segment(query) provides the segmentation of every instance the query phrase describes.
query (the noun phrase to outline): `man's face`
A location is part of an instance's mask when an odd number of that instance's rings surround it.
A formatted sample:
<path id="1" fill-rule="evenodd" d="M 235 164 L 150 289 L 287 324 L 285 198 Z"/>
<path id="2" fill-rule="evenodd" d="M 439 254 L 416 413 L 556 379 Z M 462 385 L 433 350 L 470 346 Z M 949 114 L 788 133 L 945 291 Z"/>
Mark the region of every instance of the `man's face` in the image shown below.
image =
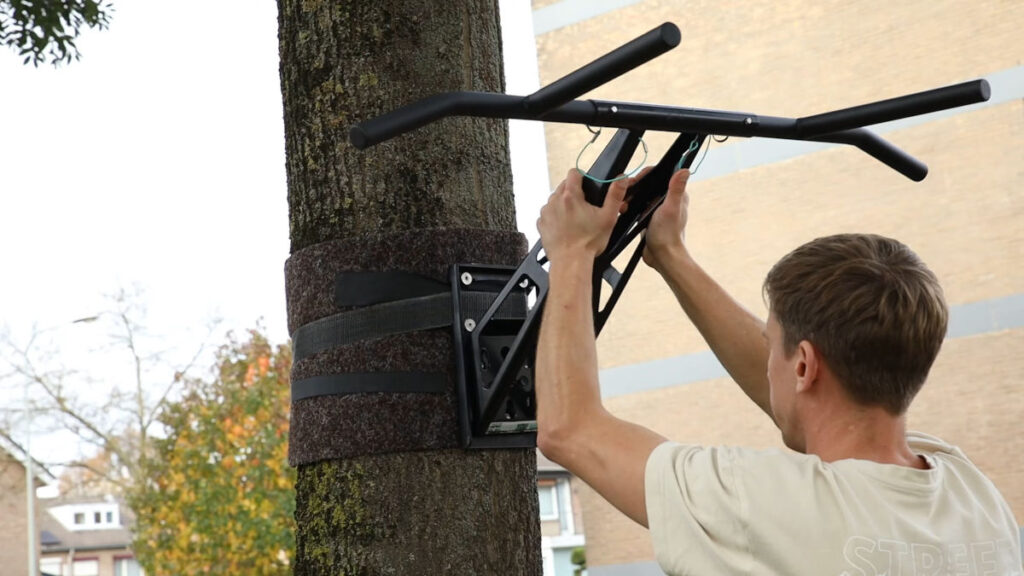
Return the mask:
<path id="1" fill-rule="evenodd" d="M 765 331 L 765 336 L 768 342 L 769 350 L 767 369 L 770 397 L 770 406 L 776 422 L 782 434 L 784 443 L 792 449 L 803 452 L 804 448 L 800 432 L 800 425 L 796 410 L 796 364 L 799 358 L 795 352 L 787 357 L 784 349 L 782 329 L 773 311 L 769 315 Z"/>

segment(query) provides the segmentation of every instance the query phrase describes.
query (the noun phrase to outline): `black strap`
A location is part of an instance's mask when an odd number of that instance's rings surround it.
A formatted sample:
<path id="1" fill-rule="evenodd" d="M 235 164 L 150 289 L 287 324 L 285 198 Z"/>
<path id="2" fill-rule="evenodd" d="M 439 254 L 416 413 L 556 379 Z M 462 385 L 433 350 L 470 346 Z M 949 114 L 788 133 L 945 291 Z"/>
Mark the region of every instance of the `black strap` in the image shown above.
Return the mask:
<path id="1" fill-rule="evenodd" d="M 446 388 L 446 375 L 442 373 L 398 372 L 381 372 L 377 373 L 351 373 L 316 376 L 292 382 L 291 391 L 293 402 L 307 398 L 326 395 L 341 395 L 371 393 L 410 393 L 443 394 Z"/>
<path id="2" fill-rule="evenodd" d="M 340 313 L 311 322 L 299 328 L 292 336 L 294 360 L 296 362 L 320 351 L 368 339 L 450 326 L 452 322 L 453 307 L 450 292 L 384 303 Z M 480 319 L 495 300 L 496 294 L 491 292 L 464 292 L 461 297 L 463 318 Z M 524 295 L 515 295 L 505 300 L 493 317 L 499 319 L 523 319 L 526 313 L 526 301 Z"/>
<path id="3" fill-rule="evenodd" d="M 414 273 L 398 271 L 368 272 L 341 272 L 337 274 L 335 284 L 335 304 L 340 308 L 356 306 L 366 306 L 386 302 L 414 298 L 447 292 L 451 289 L 447 283 Z"/>
<path id="4" fill-rule="evenodd" d="M 415 274 L 396 272 L 376 273 L 339 273 L 336 288 L 336 300 L 340 307 L 373 302 L 373 304 L 316 320 L 298 328 L 293 335 L 293 363 L 322 351 L 368 339 L 451 326 L 453 316 L 453 302 L 449 286 Z M 446 375 L 442 373 L 399 372 L 351 373 L 316 376 L 292 382 L 292 401 L 318 396 L 370 393 L 417 393 L 440 394 L 446 391 Z M 461 316 L 467 319 L 480 319 L 494 302 L 498 293 L 486 291 L 467 291 L 460 295 Z M 514 294 L 505 300 L 494 315 L 495 319 L 524 319 L 528 308 L 525 294 Z"/>
<path id="5" fill-rule="evenodd" d="M 320 351 L 368 339 L 420 330 L 425 330 L 450 325 L 452 315 L 450 294 L 441 294 L 385 303 L 340 313 L 314 321 L 297 329 L 293 337 L 293 347 L 294 361 L 298 361 Z"/>

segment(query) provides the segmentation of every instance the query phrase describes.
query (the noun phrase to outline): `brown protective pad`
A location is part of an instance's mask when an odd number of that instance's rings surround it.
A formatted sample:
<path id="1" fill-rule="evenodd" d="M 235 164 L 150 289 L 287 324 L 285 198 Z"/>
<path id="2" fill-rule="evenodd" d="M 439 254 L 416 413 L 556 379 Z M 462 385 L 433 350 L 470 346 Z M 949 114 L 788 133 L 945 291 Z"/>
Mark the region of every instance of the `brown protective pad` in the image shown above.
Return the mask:
<path id="1" fill-rule="evenodd" d="M 451 327 L 373 339 L 320 352 L 293 364 L 291 379 L 355 372 L 431 372 L 447 374 L 446 394 L 380 393 L 314 397 L 292 402 L 289 461 L 292 466 L 370 454 L 457 447 L 456 391 Z M 414 273 L 447 282 L 452 263 L 472 263 L 516 266 L 526 254 L 525 238 L 518 232 L 468 229 L 426 229 L 352 238 L 313 245 L 291 255 L 285 266 L 289 332 L 294 333 L 301 325 L 346 310 L 334 306 L 335 276 L 341 271 L 381 271 L 396 270 Z"/>

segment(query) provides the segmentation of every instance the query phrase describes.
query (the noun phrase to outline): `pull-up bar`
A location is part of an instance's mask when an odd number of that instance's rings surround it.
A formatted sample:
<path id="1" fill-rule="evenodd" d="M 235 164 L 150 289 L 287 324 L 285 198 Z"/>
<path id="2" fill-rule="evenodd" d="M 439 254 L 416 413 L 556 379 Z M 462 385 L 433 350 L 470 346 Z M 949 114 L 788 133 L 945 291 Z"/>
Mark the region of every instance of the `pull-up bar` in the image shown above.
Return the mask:
<path id="1" fill-rule="evenodd" d="M 447 92 L 425 98 L 388 113 L 355 125 L 350 131 L 350 140 L 356 148 L 363 149 L 449 116 L 465 116 L 583 124 L 591 126 L 675 132 L 693 132 L 718 135 L 829 142 L 853 145 L 913 180 L 920 181 L 927 175 L 927 166 L 863 127 L 874 124 L 985 101 L 990 97 L 989 84 L 982 79 L 801 118 L 762 116 L 750 113 L 699 109 L 601 100 L 573 100 L 578 96 L 617 77 L 678 45 L 681 36 L 675 24 L 666 23 L 528 96 L 466 91 Z"/>
<path id="2" fill-rule="evenodd" d="M 509 119 L 527 119 L 619 128 L 588 172 L 594 178 L 583 182 L 586 199 L 601 206 L 612 178 L 622 173 L 646 130 L 677 132 L 676 139 L 661 159 L 627 190 L 628 205 L 617 219 L 606 248 L 595 260 L 591 301 L 596 335 L 600 332 L 642 256 L 645 242 L 641 234 L 665 196 L 668 183 L 677 167 L 689 168 L 697 154 L 690 155 L 709 134 L 829 142 L 853 145 L 917 182 L 927 176 L 927 167 L 863 126 L 985 101 L 991 96 L 987 81 L 979 80 L 797 119 L 733 112 L 575 98 L 674 48 L 680 42 L 679 28 L 668 22 L 528 96 L 462 91 L 437 94 L 351 127 L 350 138 L 356 148 L 363 149 L 448 116 L 470 116 Z M 452 326 L 455 344 L 460 440 L 466 448 L 533 447 L 536 431 L 533 372 L 540 321 L 548 290 L 547 258 L 539 241 L 517 267 L 457 263 L 451 268 Z M 612 263 L 630 246 L 636 246 L 621 272 Z M 490 304 L 483 314 L 471 305 L 482 298 Z"/>

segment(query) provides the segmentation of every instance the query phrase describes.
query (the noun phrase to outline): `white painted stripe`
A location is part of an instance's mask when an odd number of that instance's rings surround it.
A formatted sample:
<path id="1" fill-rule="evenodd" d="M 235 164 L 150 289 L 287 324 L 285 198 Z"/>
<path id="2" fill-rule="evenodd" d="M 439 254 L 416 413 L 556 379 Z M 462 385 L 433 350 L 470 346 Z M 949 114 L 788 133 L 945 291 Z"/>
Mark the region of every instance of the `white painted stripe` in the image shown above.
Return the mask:
<path id="1" fill-rule="evenodd" d="M 728 373 L 711 351 L 695 353 L 606 369 L 600 372 L 600 378 L 602 397 L 609 398 L 651 390 L 721 378 L 729 378 Z M 951 307 L 947 339 L 952 339 L 994 333 L 1011 329 L 1024 328 L 1024 294 L 1016 294 L 1007 297 L 959 305 Z"/>
<path id="2" fill-rule="evenodd" d="M 533 11 L 534 33 L 540 35 L 575 23 L 590 19 L 599 15 L 641 2 L 643 0 L 563 0 Z"/>

